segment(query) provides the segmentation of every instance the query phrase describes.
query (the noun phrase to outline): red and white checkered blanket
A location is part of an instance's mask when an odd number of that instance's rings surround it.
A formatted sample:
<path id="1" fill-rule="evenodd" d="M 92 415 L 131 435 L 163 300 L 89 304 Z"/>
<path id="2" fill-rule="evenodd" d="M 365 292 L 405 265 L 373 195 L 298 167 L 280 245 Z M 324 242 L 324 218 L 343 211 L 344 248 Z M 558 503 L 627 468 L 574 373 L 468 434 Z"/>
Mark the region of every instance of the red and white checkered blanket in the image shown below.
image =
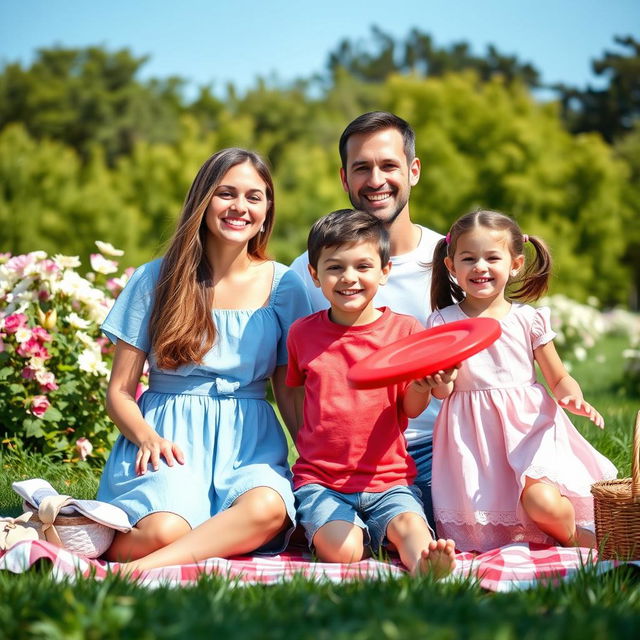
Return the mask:
<path id="1" fill-rule="evenodd" d="M 383 562 L 371 559 L 351 564 L 338 564 L 315 562 L 307 555 L 294 551 L 275 556 L 243 556 L 230 559 L 212 558 L 201 563 L 150 570 L 135 578 L 141 583 L 150 587 L 168 584 L 179 586 L 195 582 L 201 574 L 215 574 L 227 577 L 239 584 L 278 584 L 300 576 L 310 580 L 338 582 L 352 580 L 390 578 L 404 575 L 405 571 L 398 562 Z M 488 590 L 502 592 L 529 588 L 541 582 L 554 584 L 573 578 L 583 565 L 593 566 L 598 573 L 606 572 L 618 565 L 612 561 L 596 562 L 596 554 L 585 549 L 565 548 L 523 543 L 517 543 L 478 555 L 462 552 L 456 556 L 456 568 L 447 580 L 466 579 L 470 577 L 479 581 L 480 586 Z M 19 542 L 0 556 L 0 569 L 18 573 L 26 571 L 39 560 L 51 562 L 53 579 L 75 578 L 79 575 L 103 579 L 108 573 L 118 573 L 118 564 L 83 558 L 44 541 L 37 540 Z"/>

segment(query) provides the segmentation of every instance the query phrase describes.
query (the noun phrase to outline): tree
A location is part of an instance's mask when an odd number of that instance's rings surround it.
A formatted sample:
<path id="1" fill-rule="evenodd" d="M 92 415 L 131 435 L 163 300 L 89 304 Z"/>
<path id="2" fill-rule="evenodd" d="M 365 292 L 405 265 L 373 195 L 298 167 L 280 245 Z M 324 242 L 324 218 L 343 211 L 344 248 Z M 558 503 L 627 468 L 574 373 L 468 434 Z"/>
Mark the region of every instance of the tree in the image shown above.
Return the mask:
<path id="1" fill-rule="evenodd" d="M 585 90 L 560 85 L 555 87 L 560 96 L 563 109 L 563 116 L 570 130 L 575 133 L 597 131 L 610 143 L 631 131 L 640 117 L 640 42 L 630 36 L 613 38 L 616 43 L 627 50 L 627 54 L 609 51 L 605 51 L 602 58 L 593 61 L 592 66 L 594 73 L 607 79 L 607 84 L 602 90 L 589 87 Z"/>
<path id="2" fill-rule="evenodd" d="M 19 64 L 10 64 L 4 68 L 0 77 L 0 128 L 14 122 L 21 122 L 35 139 L 47 138 L 56 139 L 75 149 L 83 160 L 87 160 L 95 143 L 101 145 L 110 165 L 118 156 L 129 154 L 137 140 L 156 142 L 175 141 L 178 131 L 178 118 L 183 109 L 181 94 L 182 81 L 176 77 L 142 83 L 135 79 L 138 71 L 146 61 L 146 57 L 135 58 L 125 49 L 112 53 L 97 47 L 69 49 L 64 48 L 40 49 L 33 65 L 26 70 Z"/>
<path id="3" fill-rule="evenodd" d="M 484 56 L 473 55 L 467 42 L 458 42 L 446 47 L 437 47 L 431 36 L 417 29 L 412 29 L 404 40 L 397 41 L 376 26 L 371 26 L 372 51 L 364 44 L 343 39 L 329 55 L 327 65 L 329 71 L 334 78 L 338 69 L 344 69 L 354 77 L 367 82 L 381 82 L 394 73 L 415 74 L 426 77 L 442 76 L 447 73 L 474 70 L 482 80 L 487 81 L 496 76 L 502 76 L 508 83 L 518 81 L 531 87 L 540 86 L 539 72 L 529 63 L 521 63 L 516 56 L 503 55 L 493 45 L 489 45 Z"/>

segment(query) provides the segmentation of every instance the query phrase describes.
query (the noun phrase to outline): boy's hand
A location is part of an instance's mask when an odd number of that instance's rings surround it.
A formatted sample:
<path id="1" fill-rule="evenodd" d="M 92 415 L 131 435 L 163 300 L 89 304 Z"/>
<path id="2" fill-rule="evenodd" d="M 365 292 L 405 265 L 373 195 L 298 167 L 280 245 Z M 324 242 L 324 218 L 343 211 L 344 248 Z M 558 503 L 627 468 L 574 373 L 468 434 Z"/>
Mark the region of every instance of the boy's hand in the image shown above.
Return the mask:
<path id="1" fill-rule="evenodd" d="M 575 395 L 568 395 L 558 400 L 559 405 L 565 409 L 576 415 L 583 416 L 589 418 L 594 424 L 600 428 L 604 428 L 604 420 L 597 410 L 582 398 Z"/>

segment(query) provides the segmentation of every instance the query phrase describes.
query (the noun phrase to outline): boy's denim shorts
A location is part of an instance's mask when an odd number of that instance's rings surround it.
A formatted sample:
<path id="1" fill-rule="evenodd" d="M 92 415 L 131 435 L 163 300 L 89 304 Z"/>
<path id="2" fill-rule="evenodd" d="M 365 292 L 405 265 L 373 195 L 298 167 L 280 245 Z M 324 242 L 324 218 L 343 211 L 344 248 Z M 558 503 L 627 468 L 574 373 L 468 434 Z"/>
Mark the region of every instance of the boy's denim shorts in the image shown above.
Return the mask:
<path id="1" fill-rule="evenodd" d="M 375 553 L 383 545 L 387 543 L 386 533 L 389 522 L 401 513 L 416 513 L 428 524 L 420 501 L 420 490 L 414 486 L 396 486 L 382 492 L 370 492 L 342 493 L 318 484 L 306 484 L 294 491 L 298 521 L 303 526 L 310 548 L 314 537 L 320 527 L 332 521 L 346 521 L 363 529 L 365 545 L 370 546 Z"/>

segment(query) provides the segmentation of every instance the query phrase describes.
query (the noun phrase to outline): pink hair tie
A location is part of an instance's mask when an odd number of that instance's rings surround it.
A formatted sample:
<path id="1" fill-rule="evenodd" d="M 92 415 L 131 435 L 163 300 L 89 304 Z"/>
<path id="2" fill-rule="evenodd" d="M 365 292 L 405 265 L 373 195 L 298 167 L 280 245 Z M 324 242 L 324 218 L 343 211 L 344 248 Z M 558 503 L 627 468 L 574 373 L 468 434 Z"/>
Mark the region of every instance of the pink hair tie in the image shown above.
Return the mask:
<path id="1" fill-rule="evenodd" d="M 451 237 L 451 236 L 450 232 L 448 232 L 445 237 L 445 242 L 447 246 L 450 245 Z"/>
<path id="2" fill-rule="evenodd" d="M 523 240 L 523 243 L 527 243 L 529 240 L 529 236 L 527 234 L 523 234 L 522 236 Z"/>

